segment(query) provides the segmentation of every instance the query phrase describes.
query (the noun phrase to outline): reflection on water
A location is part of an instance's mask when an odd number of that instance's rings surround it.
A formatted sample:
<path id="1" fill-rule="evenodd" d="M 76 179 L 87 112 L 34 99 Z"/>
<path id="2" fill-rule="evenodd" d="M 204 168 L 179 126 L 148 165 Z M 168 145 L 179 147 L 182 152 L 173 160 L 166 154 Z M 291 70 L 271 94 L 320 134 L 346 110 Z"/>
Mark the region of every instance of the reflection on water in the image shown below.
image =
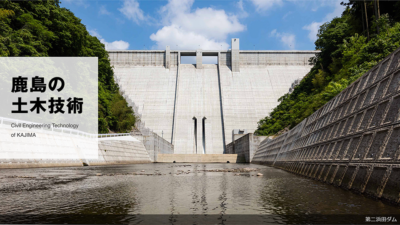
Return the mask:
<path id="1" fill-rule="evenodd" d="M 294 175 L 278 169 L 259 165 L 245 164 L 140 164 L 119 166 L 66 168 L 20 169 L 0 170 L 0 222 L 38 223 L 122 223 L 145 224 L 153 223 L 176 224 L 201 224 L 205 223 L 220 224 L 307 223 L 340 223 L 364 223 L 366 216 L 400 215 L 400 209 L 329 185 Z M 221 172 L 209 171 L 224 168 L 258 168 L 258 171 L 244 172 Z M 255 176 L 260 172 L 264 176 Z M 400 216 L 396 219 L 400 221 Z"/>

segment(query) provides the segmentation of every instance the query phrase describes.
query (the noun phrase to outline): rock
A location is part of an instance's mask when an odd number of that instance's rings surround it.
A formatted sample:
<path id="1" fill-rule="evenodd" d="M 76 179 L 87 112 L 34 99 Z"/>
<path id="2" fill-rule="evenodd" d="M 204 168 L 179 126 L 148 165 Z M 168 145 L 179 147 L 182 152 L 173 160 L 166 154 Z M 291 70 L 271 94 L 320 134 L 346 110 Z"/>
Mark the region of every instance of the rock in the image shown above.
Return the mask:
<path id="1" fill-rule="evenodd" d="M 145 170 L 141 170 L 141 172 L 145 172 Z"/>
<path id="2" fill-rule="evenodd" d="M 257 173 L 257 176 L 263 176 L 263 174 L 259 173 Z"/>
<path id="3" fill-rule="evenodd" d="M 102 174 L 101 173 L 97 173 L 96 176 L 102 176 Z"/>

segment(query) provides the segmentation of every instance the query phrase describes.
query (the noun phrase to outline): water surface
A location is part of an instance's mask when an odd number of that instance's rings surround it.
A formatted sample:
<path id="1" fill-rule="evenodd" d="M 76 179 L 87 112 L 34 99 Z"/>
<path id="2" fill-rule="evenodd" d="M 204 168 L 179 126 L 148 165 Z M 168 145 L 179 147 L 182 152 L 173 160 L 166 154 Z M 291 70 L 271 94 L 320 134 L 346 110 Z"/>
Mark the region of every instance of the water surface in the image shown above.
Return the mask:
<path id="1" fill-rule="evenodd" d="M 19 169 L 4 169 L 0 171 L 0 223 L 101 223 L 149 224 L 153 223 L 176 224 L 253 224 L 276 223 L 284 224 L 291 223 L 364 223 L 366 217 L 398 216 L 400 222 L 400 208 L 377 201 L 339 188 L 266 166 L 251 164 L 170 164 L 154 163 L 116 166 Z M 239 169 L 242 168 L 257 169 L 250 172 L 228 172 L 214 171 L 218 169 Z M 257 177 L 257 172 L 264 175 Z"/>

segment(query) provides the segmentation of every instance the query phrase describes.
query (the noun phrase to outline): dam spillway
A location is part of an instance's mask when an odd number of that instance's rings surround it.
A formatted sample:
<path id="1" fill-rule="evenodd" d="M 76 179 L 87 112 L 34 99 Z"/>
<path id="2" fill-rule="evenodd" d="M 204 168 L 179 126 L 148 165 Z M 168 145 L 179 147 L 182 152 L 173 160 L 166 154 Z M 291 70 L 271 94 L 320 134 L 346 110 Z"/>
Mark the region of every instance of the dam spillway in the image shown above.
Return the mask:
<path id="1" fill-rule="evenodd" d="M 252 133 L 256 130 L 258 121 L 268 115 L 277 104 L 280 97 L 288 92 L 293 82 L 304 77 L 310 70 L 309 59 L 319 51 L 249 51 L 239 50 L 239 39 L 232 39 L 232 50 L 171 50 L 167 45 L 166 50 L 143 50 L 109 51 L 110 60 L 114 68 L 114 74 L 121 91 L 137 106 L 137 113 L 141 115 L 141 121 L 148 128 L 172 143 L 176 154 L 222 154 L 227 143 L 231 142 L 233 129 L 242 129 Z M 196 64 L 180 64 L 183 56 L 191 56 L 196 58 Z M 217 58 L 217 64 L 202 64 L 205 56 L 213 56 Z"/>

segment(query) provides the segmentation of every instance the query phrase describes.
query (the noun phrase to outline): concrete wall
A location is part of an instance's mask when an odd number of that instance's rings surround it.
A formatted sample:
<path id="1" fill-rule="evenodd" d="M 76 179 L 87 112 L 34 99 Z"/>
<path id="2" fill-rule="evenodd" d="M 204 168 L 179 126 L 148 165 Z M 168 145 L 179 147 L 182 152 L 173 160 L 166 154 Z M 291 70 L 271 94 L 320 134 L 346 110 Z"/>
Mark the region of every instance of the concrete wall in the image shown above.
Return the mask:
<path id="1" fill-rule="evenodd" d="M 227 163 L 229 160 L 229 163 L 236 163 L 237 161 L 237 155 L 235 154 L 159 154 L 158 157 L 157 162 L 164 163 L 173 163 L 174 161 L 177 163 L 192 163 L 190 162 L 199 163 Z"/>
<path id="2" fill-rule="evenodd" d="M 302 175 L 357 192 L 399 203 L 400 187 L 397 182 L 400 176 L 400 111 L 400 49 L 397 49 L 360 78 L 305 120 L 290 132 L 280 136 L 269 142 L 267 147 L 258 149 L 253 161 L 278 167 Z M 288 143 L 291 147 L 284 144 Z"/>
<path id="3" fill-rule="evenodd" d="M 263 141 L 260 145 L 253 159 L 253 162 L 259 162 L 266 163 L 270 165 L 274 163 L 277 159 L 277 155 L 278 156 L 284 155 L 282 154 L 291 150 L 295 147 L 294 143 L 300 138 L 304 127 L 308 119 L 305 119 L 295 127 L 289 131 L 277 137 L 271 137 Z"/>
<path id="4" fill-rule="evenodd" d="M 121 137 L 102 138 L 98 139 L 99 152 L 99 156 L 97 160 L 88 160 L 90 166 L 97 165 L 124 164 L 139 163 L 150 163 L 152 162 L 148 152 L 142 142 L 136 138 L 131 136 L 123 136 Z"/>
<path id="5" fill-rule="evenodd" d="M 236 128 L 246 129 L 249 133 L 253 133 L 257 128 L 258 121 L 263 118 L 271 112 L 273 108 L 277 106 L 279 98 L 288 92 L 294 80 L 303 78 L 309 71 L 312 66 L 306 65 L 242 65 L 239 73 L 233 73 L 228 66 L 220 65 L 220 71 L 223 109 L 225 133 L 225 141 L 232 140 L 231 131 Z"/>
<path id="6" fill-rule="evenodd" d="M 206 50 L 178 51 L 170 50 L 168 46 L 165 51 L 109 51 L 111 62 L 114 66 L 114 71 L 116 79 L 128 101 L 135 106 L 135 113 L 141 116 L 140 123 L 173 144 L 175 153 L 186 154 L 196 153 L 196 145 L 193 116 L 197 118 L 197 153 L 202 154 L 205 148 L 205 153 L 216 154 L 222 154 L 227 143 L 232 139 L 231 132 L 234 128 L 246 129 L 250 133 L 256 130 L 258 121 L 266 116 L 278 103 L 277 99 L 286 93 L 296 79 L 302 79 L 309 71 L 311 67 L 308 63 L 309 58 L 314 56 L 318 51 L 247 51 L 239 50 L 239 39 L 232 39 L 232 51 L 214 51 Z M 218 65 L 200 64 L 202 56 L 218 55 Z M 195 56 L 199 65 L 180 64 L 180 55 Z M 205 121 L 205 143 L 203 144 L 202 118 L 207 117 Z"/>
<path id="7" fill-rule="evenodd" d="M 265 136 L 256 136 L 252 133 L 249 133 L 239 138 L 233 142 L 229 143 L 226 147 L 226 154 L 237 154 L 237 162 L 251 162 L 259 146 L 267 137 Z"/>
<path id="8" fill-rule="evenodd" d="M 224 154 L 234 154 L 234 142 L 229 143 L 227 146 L 226 144 L 226 149 Z"/>
<path id="9" fill-rule="evenodd" d="M 173 142 L 176 154 L 196 154 L 195 140 L 194 123 L 193 117 L 197 117 L 197 153 L 202 154 L 205 146 L 205 154 L 223 154 L 222 125 L 219 92 L 217 65 L 212 65 L 204 64 L 202 69 L 197 69 L 194 65 L 186 64 L 181 64 L 180 69 L 179 86 L 177 92 L 177 98 L 175 116 L 176 121 L 175 125 L 174 138 Z M 203 135 L 202 118 L 206 116 L 205 125 L 205 132 L 206 140 L 204 147 L 203 144 Z"/>
<path id="10" fill-rule="evenodd" d="M 7 124 L 0 123 L 0 168 L 16 168 L 33 167 L 56 166 L 82 166 L 87 158 L 93 158 L 97 157 L 97 140 L 92 138 L 88 138 L 80 136 L 57 132 L 49 130 L 21 128 L 22 129 L 12 128 Z M 35 133 L 36 137 L 18 137 L 10 138 L 11 133 Z"/>
<path id="11" fill-rule="evenodd" d="M 135 136 L 135 139 L 136 138 L 142 142 L 152 162 L 158 161 L 157 160 L 158 153 L 159 154 L 174 154 L 174 146 L 169 142 L 156 134 L 157 133 L 150 132 L 150 133 L 142 135 L 143 136 Z"/>
<path id="12" fill-rule="evenodd" d="M 167 46 L 166 50 L 121 50 L 109 51 L 109 56 L 110 60 L 113 65 L 118 65 L 118 67 L 137 67 L 149 66 L 169 68 L 168 63 L 172 67 L 177 66 L 179 62 L 178 56 L 179 52 L 192 52 L 195 57 L 197 52 L 202 52 L 203 55 L 209 52 L 220 52 L 219 61 L 221 65 L 232 66 L 232 61 L 236 63 L 237 71 L 233 72 L 239 72 L 242 66 L 251 65 L 269 66 L 273 65 L 288 66 L 293 66 L 297 65 L 304 66 L 308 66 L 308 62 L 309 58 L 315 56 L 316 51 L 300 51 L 290 50 L 286 51 L 252 50 L 239 50 L 239 38 L 236 42 L 232 38 L 233 50 L 237 55 L 232 57 L 232 50 L 226 51 L 214 50 L 216 51 L 208 50 L 200 50 L 202 49 L 194 50 L 180 51 L 172 50 Z M 167 52 L 169 52 L 169 57 L 167 56 Z"/>
<path id="13" fill-rule="evenodd" d="M 125 65 L 130 66 L 132 65 L 137 66 L 149 66 L 147 65 L 156 66 L 165 66 L 166 62 L 165 51 L 113 51 L 109 53 L 109 57 L 112 64 L 121 66 Z M 171 59 L 170 62 L 171 64 Z"/>
<path id="14" fill-rule="evenodd" d="M 138 108 L 134 111 L 140 116 L 140 121 L 145 126 L 149 128 L 160 136 L 169 141 L 171 140 L 175 95 L 175 89 L 177 74 L 177 67 L 172 64 L 170 69 L 167 69 L 163 66 L 138 66 L 135 64 L 130 64 L 114 64 L 114 71 L 115 79 L 119 85 L 126 99 L 131 101 Z M 115 54 L 110 54 L 110 57 L 116 57 Z"/>
<path id="15" fill-rule="evenodd" d="M 161 136 L 146 127 L 145 122 L 142 121 L 142 114 L 139 113 L 139 107 L 129 98 L 127 94 L 124 93 L 123 96 L 127 101 L 128 105 L 132 107 L 136 117 L 135 130 L 131 132 L 131 136 L 133 136 L 137 139 L 143 143 L 147 151 L 150 156 L 152 163 L 157 159 L 157 154 L 174 154 L 174 146 L 168 141 L 163 137 L 165 131 L 161 130 Z M 167 119 L 166 123 L 171 122 L 171 121 Z M 168 132 L 165 134 L 170 138 Z"/>
<path id="16" fill-rule="evenodd" d="M 0 125 L 0 168 L 17 168 L 40 167 L 80 166 L 87 165 L 102 165 L 132 163 L 144 163 L 151 162 L 149 155 L 144 146 L 139 140 L 131 136 L 110 138 L 91 138 L 78 135 L 38 129 L 22 129 L 8 128 Z M 13 138 L 8 138 L 4 136 L 13 133 L 24 133 L 26 132 L 34 132 L 37 137 Z"/>

